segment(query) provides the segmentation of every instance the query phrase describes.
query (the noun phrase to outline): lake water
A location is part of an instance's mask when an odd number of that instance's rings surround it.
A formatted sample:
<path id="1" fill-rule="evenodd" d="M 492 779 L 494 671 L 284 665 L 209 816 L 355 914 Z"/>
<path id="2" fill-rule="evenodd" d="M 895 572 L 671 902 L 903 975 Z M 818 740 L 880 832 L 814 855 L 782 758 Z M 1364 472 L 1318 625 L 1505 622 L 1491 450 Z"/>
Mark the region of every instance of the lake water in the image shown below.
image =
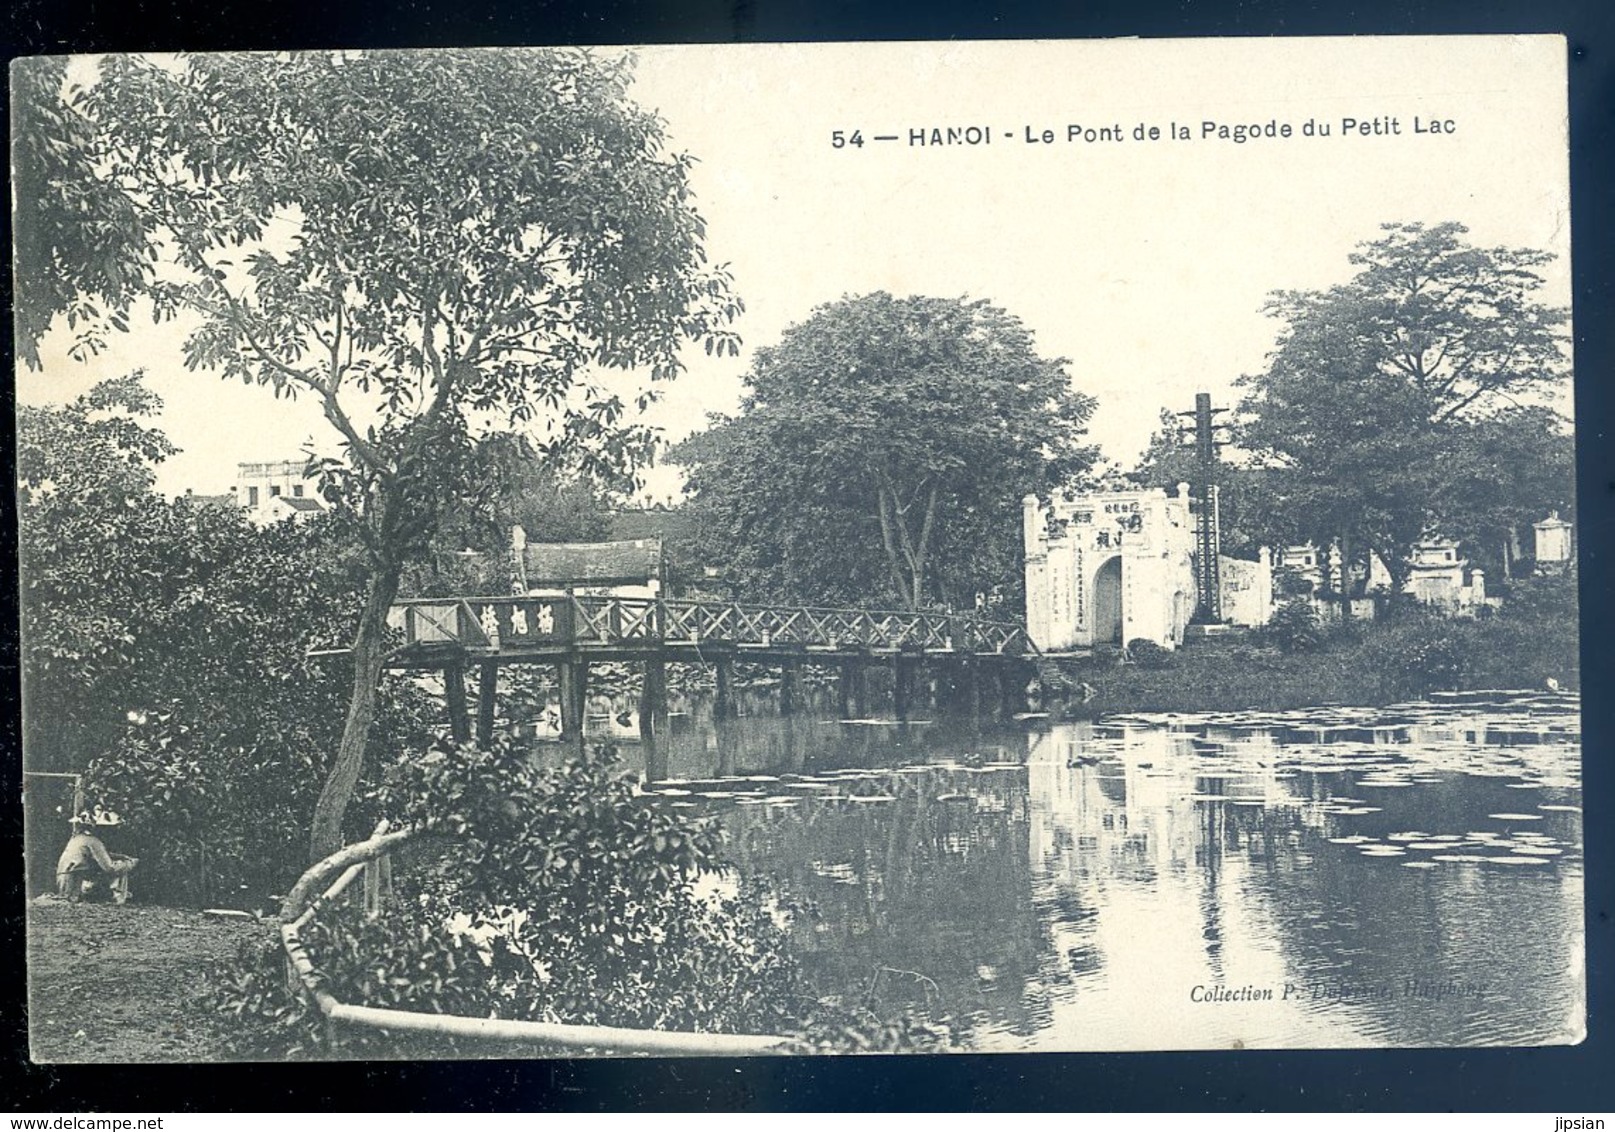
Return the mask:
<path id="1" fill-rule="evenodd" d="M 1136 715 L 1068 725 L 1035 719 L 980 730 L 968 721 L 842 723 L 813 714 L 778 719 L 763 700 L 742 701 L 743 718 L 716 726 L 699 711 L 680 716 L 649 758 L 647 790 L 662 804 L 716 816 L 729 834 L 729 853 L 743 871 L 767 878 L 795 906 L 790 929 L 819 989 L 886 1014 L 911 1003 L 945 1012 L 966 1044 L 991 1051 L 1553 1043 L 1575 1040 L 1584 1029 L 1579 703 L 1574 698 L 1494 694 L 1388 707 L 1215 717 Z"/>

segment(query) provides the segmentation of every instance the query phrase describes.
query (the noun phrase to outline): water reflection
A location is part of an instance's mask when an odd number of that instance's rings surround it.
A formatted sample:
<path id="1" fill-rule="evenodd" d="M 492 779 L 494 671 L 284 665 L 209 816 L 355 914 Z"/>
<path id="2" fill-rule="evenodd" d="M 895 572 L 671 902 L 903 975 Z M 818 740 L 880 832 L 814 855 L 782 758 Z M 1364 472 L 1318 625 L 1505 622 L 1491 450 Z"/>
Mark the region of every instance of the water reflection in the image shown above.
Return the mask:
<path id="1" fill-rule="evenodd" d="M 1582 881 L 1578 703 L 1565 697 L 1495 696 L 1478 700 L 1241 716 L 1129 716 L 1091 723 L 979 729 L 956 719 L 908 725 L 839 723 L 814 713 L 779 719 L 758 701 L 739 719 L 716 727 L 697 712 L 681 716 L 647 759 L 647 791 L 661 803 L 718 815 L 742 870 L 769 877 L 796 908 L 792 930 L 820 989 L 882 1010 L 912 1002 L 949 1014 L 972 1043 L 984 1049 L 1092 1049 L 1536 1043 L 1572 1040 L 1582 1029 Z"/>

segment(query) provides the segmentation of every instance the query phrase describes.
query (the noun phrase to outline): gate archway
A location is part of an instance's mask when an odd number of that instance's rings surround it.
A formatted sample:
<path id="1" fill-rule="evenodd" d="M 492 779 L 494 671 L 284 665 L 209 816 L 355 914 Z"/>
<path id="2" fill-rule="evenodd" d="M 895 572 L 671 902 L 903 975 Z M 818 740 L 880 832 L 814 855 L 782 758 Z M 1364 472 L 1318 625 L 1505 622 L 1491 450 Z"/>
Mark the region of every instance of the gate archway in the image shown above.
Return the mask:
<path id="1" fill-rule="evenodd" d="M 1122 574 L 1122 558 L 1117 554 L 1105 561 L 1096 572 L 1092 588 L 1093 598 L 1093 644 L 1123 644 Z"/>

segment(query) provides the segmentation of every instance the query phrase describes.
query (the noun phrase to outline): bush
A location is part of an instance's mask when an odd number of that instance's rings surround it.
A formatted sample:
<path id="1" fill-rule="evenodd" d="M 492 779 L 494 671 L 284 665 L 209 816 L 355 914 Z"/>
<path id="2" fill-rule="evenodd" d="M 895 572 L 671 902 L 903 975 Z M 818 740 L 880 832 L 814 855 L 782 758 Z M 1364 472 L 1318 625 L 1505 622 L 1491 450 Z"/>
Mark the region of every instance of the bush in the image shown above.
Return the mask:
<path id="1" fill-rule="evenodd" d="M 1125 650 L 1111 644 L 1096 644 L 1092 648 L 1089 660 L 1091 665 L 1096 669 L 1101 671 L 1115 667 L 1123 663 Z"/>
<path id="2" fill-rule="evenodd" d="M 1296 598 L 1280 606 L 1274 612 L 1263 632 L 1264 637 L 1286 653 L 1309 651 L 1317 647 L 1323 639 L 1322 627 L 1318 613 L 1311 602 L 1303 598 Z"/>
<path id="3" fill-rule="evenodd" d="M 286 890 L 304 868 L 315 801 L 325 778 L 345 699 L 345 686 L 307 664 L 302 669 L 273 674 L 279 697 L 267 701 L 250 687 L 219 687 L 220 698 L 205 704 L 175 702 L 133 719 L 111 751 L 91 763 L 85 781 L 89 798 L 119 812 L 124 819 L 119 845 L 142 859 L 135 886 L 139 898 L 165 904 L 255 906 Z M 400 677 L 384 681 L 366 764 L 366 783 L 373 792 L 380 779 L 379 765 L 394 751 L 423 743 L 435 707 L 420 689 Z M 377 818 L 374 804 L 360 800 L 349 817 L 353 828 L 372 828 Z"/>
<path id="4" fill-rule="evenodd" d="M 138 898 L 189 905 L 257 899 L 281 889 L 303 861 L 314 803 L 348 709 L 351 663 L 307 654 L 349 636 L 362 577 L 362 545 L 337 517 L 257 527 L 240 510 L 156 493 L 153 466 L 176 449 L 139 420 L 161 406 L 136 375 L 101 384 L 67 407 L 19 409 L 17 449 L 20 647 L 25 762 L 28 770 L 83 773 L 87 803 L 118 810 L 126 820 L 113 847 L 142 859 L 133 887 Z M 424 744 L 428 717 L 439 714 L 411 682 L 388 680 L 381 694 L 371 758 Z M 29 841 L 31 873 L 46 876 L 69 831 L 62 824 L 47 845 Z"/>
<path id="5" fill-rule="evenodd" d="M 399 823 L 426 823 L 452 839 L 433 864 L 403 873 L 394 907 L 373 923 L 346 914 L 323 918 L 303 933 L 324 987 L 341 1001 L 427 1012 L 676 1030 L 792 1034 L 811 1047 L 911 1048 L 944 1040 L 945 1033 L 923 1018 L 881 1019 L 831 1006 L 812 994 L 787 946 L 790 911 L 757 886 L 738 882 L 719 862 L 720 832 L 713 823 L 644 802 L 610 748 L 549 771 L 538 770 L 509 748 L 440 747 L 399 767 L 383 794 L 388 812 Z M 216 1006 L 242 1020 L 236 1049 L 246 1056 L 316 1052 L 323 1040 L 308 1011 L 275 985 L 282 960 L 278 953 L 244 957 L 217 979 Z M 361 1047 L 378 1040 L 359 1035 Z"/>
<path id="6" fill-rule="evenodd" d="M 484 1004 L 513 1017 L 561 1017 L 570 1021 L 673 1029 L 764 1030 L 784 1020 L 774 1009 L 793 988 L 780 958 L 784 934 L 752 899 L 715 897 L 699 882 L 719 871 L 717 826 L 641 802 L 611 749 L 546 772 L 504 749 L 441 748 L 403 767 L 384 793 L 393 818 L 402 823 L 432 822 L 456 838 L 420 895 L 416 927 L 452 922 L 498 941 Z M 377 987 L 356 988 L 365 1000 Z"/>
<path id="7" fill-rule="evenodd" d="M 1473 624 L 1425 612 L 1405 613 L 1365 639 L 1358 663 L 1370 679 L 1377 681 L 1383 698 L 1402 698 L 1421 696 L 1435 690 L 1452 690 L 1464 686 L 1475 650 Z"/>
<path id="8" fill-rule="evenodd" d="M 1134 663 L 1143 668 L 1157 670 L 1169 669 L 1176 665 L 1177 659 L 1174 652 L 1146 638 L 1137 638 L 1128 643 L 1127 650 Z"/>
<path id="9" fill-rule="evenodd" d="M 1532 577 L 1514 581 L 1510 586 L 1508 599 L 1502 606 L 1502 616 L 1513 621 L 1565 625 L 1575 625 L 1579 609 L 1576 571 L 1572 570 L 1559 573 Z"/>
<path id="10" fill-rule="evenodd" d="M 1579 685 L 1578 640 L 1573 580 L 1535 578 L 1529 583 L 1516 583 L 1514 595 L 1493 616 L 1471 619 L 1445 616 L 1421 607 L 1411 607 L 1361 633 L 1361 643 L 1347 654 L 1351 665 L 1382 700 L 1426 695 L 1431 691 L 1482 688 L 1541 689 L 1550 678 L 1569 689 Z"/>

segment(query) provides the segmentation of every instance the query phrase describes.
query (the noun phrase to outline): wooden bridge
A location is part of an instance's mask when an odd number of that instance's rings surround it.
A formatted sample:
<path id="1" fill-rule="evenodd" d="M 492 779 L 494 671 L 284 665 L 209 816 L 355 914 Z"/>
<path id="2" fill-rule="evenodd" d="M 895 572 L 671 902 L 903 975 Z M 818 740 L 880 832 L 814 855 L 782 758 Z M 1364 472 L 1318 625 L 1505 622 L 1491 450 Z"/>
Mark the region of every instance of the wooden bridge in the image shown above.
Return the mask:
<path id="1" fill-rule="evenodd" d="M 917 670 L 923 665 L 944 666 L 961 686 L 972 710 L 979 710 L 982 677 L 997 683 L 1000 701 L 1013 700 L 1025 683 L 1026 660 L 1037 654 L 1022 626 L 969 616 L 923 611 L 881 611 L 567 594 L 559 595 L 412 599 L 395 604 L 388 620 L 403 639 L 388 661 L 396 669 L 439 669 L 445 673 L 452 730 L 458 740 L 471 737 L 462 676 L 470 665 L 479 669 L 477 734 L 484 742 L 492 736 L 498 667 L 511 664 L 547 664 L 558 668 L 563 735 L 580 738 L 590 662 L 633 661 L 644 665 L 640 728 L 649 737 L 666 721 L 666 662 L 710 664 L 716 669 L 716 714 L 733 714 L 733 663 L 737 660 L 781 667 L 780 710 L 789 714 L 799 703 L 798 670 L 803 663 L 839 666 L 838 699 L 843 719 L 868 710 L 865 672 L 871 664 L 890 664 L 894 671 L 894 711 L 899 719 L 908 718 Z"/>

